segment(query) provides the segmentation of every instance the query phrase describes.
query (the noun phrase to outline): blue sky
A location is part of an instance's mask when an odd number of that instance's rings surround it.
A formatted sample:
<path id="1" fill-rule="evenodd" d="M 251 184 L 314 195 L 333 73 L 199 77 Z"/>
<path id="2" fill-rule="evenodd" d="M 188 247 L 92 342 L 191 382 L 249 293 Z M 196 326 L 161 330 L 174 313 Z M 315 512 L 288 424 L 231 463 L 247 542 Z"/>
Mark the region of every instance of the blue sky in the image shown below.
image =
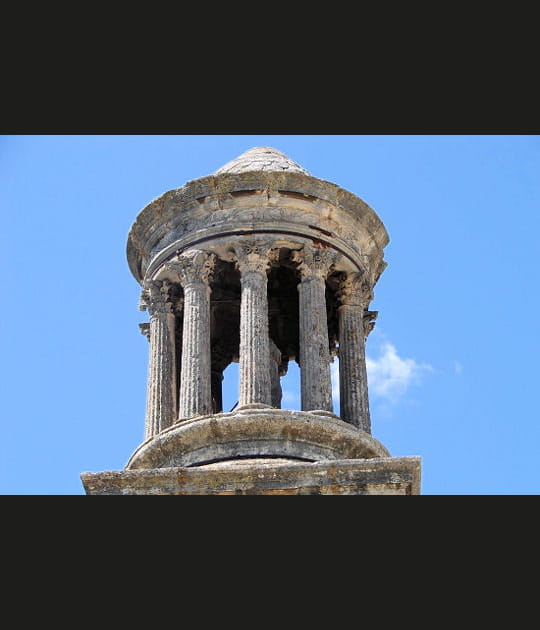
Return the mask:
<path id="1" fill-rule="evenodd" d="M 388 266 L 377 283 L 371 309 L 380 311 L 377 324 L 366 345 L 373 435 L 395 456 L 422 457 L 422 494 L 539 494 L 540 429 L 537 407 L 539 340 L 538 326 L 540 171 L 540 136 L 477 135 L 0 135 L 0 222 L 2 269 L 0 494 L 85 494 L 79 473 L 122 469 L 144 435 L 148 343 L 137 327 L 149 317 L 138 309 L 139 287 L 128 269 L 125 253 L 127 234 L 139 211 L 156 196 L 213 172 L 251 147 L 271 146 L 285 153 L 316 177 L 332 182 L 363 198 L 384 222 L 391 240 L 384 253 Z M 298 408 L 297 370 L 293 366 L 284 381 L 284 407 Z M 236 401 L 236 380 L 232 370 L 226 376 L 225 408 Z"/>

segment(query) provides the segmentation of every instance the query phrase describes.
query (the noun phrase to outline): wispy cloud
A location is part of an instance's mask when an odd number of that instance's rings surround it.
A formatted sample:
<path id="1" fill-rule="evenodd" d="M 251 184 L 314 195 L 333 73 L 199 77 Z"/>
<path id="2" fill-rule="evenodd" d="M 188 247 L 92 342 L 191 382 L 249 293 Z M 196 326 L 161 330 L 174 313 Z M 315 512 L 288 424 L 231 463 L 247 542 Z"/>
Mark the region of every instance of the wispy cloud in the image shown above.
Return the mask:
<path id="1" fill-rule="evenodd" d="M 432 365 L 425 363 L 421 363 L 412 358 L 402 358 L 393 344 L 385 340 L 378 348 L 378 353 L 375 357 L 366 355 L 366 365 L 368 377 L 369 400 L 378 398 L 385 402 L 395 404 L 402 398 L 412 385 L 419 384 L 426 372 L 433 371 Z M 337 360 L 331 366 L 332 376 L 333 398 L 335 406 L 339 404 L 339 364 Z"/>
<path id="2" fill-rule="evenodd" d="M 460 362 L 456 360 L 454 360 L 453 364 L 455 373 L 459 375 L 460 374 L 462 373 L 463 368 Z"/>
<path id="3" fill-rule="evenodd" d="M 391 343 L 385 341 L 379 349 L 379 354 L 376 358 L 366 357 L 366 364 L 368 376 L 368 385 L 370 394 L 383 398 L 391 402 L 397 402 L 413 384 L 419 384 L 426 371 L 433 371 L 432 366 L 426 363 L 419 363 L 414 359 L 400 357 L 395 346 Z"/>

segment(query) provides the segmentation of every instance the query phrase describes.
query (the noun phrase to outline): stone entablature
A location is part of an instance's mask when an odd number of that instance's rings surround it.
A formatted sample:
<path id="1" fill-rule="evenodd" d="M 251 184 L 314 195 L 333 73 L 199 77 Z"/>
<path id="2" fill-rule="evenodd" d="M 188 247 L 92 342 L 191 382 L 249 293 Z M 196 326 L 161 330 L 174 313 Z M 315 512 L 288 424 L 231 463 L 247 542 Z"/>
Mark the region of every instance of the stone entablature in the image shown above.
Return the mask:
<path id="1" fill-rule="evenodd" d="M 385 227 L 372 209 L 359 198 L 334 184 L 297 172 L 247 172 L 213 175 L 190 182 L 155 199 L 140 212 L 128 235 L 127 256 L 132 274 L 140 282 L 175 251 L 229 236 L 270 233 L 312 239 L 340 252 L 355 266 L 369 274 L 374 284 L 386 265 L 383 261 L 383 249 L 389 241 Z"/>

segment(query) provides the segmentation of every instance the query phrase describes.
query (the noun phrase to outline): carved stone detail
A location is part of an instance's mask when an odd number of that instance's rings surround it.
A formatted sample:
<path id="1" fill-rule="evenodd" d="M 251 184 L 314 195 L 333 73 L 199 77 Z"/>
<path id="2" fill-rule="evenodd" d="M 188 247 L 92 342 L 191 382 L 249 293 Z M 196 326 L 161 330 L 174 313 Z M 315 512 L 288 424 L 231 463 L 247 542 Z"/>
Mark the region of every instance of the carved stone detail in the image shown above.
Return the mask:
<path id="1" fill-rule="evenodd" d="M 378 315 L 378 311 L 371 311 L 365 310 L 363 314 L 364 337 L 366 339 L 375 326 Z"/>
<path id="2" fill-rule="evenodd" d="M 271 253 L 274 246 L 274 241 L 266 239 L 245 239 L 234 242 L 234 251 L 236 258 L 236 264 L 238 268 L 243 276 L 250 272 L 255 272 L 260 274 L 265 273 L 271 263 Z"/>
<path id="3" fill-rule="evenodd" d="M 362 272 L 350 272 L 343 275 L 338 288 L 336 295 L 343 305 L 358 306 L 366 307 L 373 298 L 373 292 L 371 284 Z"/>
<path id="4" fill-rule="evenodd" d="M 291 252 L 291 259 L 295 262 L 299 263 L 298 268 L 302 280 L 306 279 L 312 276 L 326 278 L 339 258 L 339 254 L 333 250 L 321 247 L 312 246 L 305 244 L 302 249 Z"/>
<path id="5" fill-rule="evenodd" d="M 181 285 L 185 289 L 188 285 L 196 283 L 203 283 L 208 285 L 211 280 L 216 260 L 215 254 L 201 250 L 192 249 L 182 253 L 167 263 L 165 267 L 170 270 L 174 270 L 179 276 Z"/>
<path id="6" fill-rule="evenodd" d="M 139 324 L 139 328 L 142 335 L 146 336 L 147 340 L 150 341 L 150 323 L 146 322 Z"/>
<path id="7" fill-rule="evenodd" d="M 139 300 L 138 305 L 139 310 L 142 311 L 146 311 L 148 308 L 149 295 L 149 291 L 147 287 L 143 285 L 143 289 L 141 291 Z"/>
<path id="8" fill-rule="evenodd" d="M 139 310 L 148 310 L 150 315 L 160 313 L 172 313 L 172 303 L 170 299 L 170 292 L 172 285 L 167 279 L 162 281 L 146 281 L 140 297 L 139 306 Z"/>

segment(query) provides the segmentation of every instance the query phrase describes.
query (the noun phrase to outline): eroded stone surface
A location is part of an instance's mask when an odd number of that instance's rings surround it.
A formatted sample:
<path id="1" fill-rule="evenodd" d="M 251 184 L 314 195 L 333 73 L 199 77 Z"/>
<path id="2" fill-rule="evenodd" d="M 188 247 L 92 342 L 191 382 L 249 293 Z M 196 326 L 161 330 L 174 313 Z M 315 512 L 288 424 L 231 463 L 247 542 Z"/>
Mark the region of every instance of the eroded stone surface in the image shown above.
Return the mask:
<path id="1" fill-rule="evenodd" d="M 267 270 L 270 264 L 270 252 L 272 248 L 272 240 L 253 240 L 236 241 L 234 249 L 237 266 L 240 272 L 241 292 L 240 327 L 240 378 L 239 407 L 254 404 L 272 405 L 270 346 L 268 323 Z"/>
<path id="2" fill-rule="evenodd" d="M 322 410 L 333 411 L 332 391 L 326 297 L 326 279 L 337 257 L 333 251 L 307 245 L 294 257 L 299 263 L 300 282 L 298 286 L 299 296 L 299 362 L 301 373 L 301 398 L 303 410 Z"/>
<path id="3" fill-rule="evenodd" d="M 147 385 L 147 401 L 145 427 L 145 439 L 148 439 L 170 426 L 177 420 L 176 416 L 177 394 L 176 390 L 175 319 L 169 294 L 169 286 L 167 282 L 152 282 L 145 286 L 145 306 L 148 310 L 151 317 L 147 332 L 150 343 L 149 365 Z"/>
<path id="4" fill-rule="evenodd" d="M 191 466 L 219 461 L 258 457 L 273 458 L 290 458 L 307 461 L 360 458 L 364 459 L 390 456 L 388 450 L 372 436 L 343 421 L 332 413 L 315 411 L 307 412 L 260 408 L 254 407 L 223 414 L 217 414 L 178 423 L 142 444 L 133 454 L 126 465 L 127 469 L 157 468 L 176 466 Z"/>
<path id="5" fill-rule="evenodd" d="M 380 458 L 365 460 L 336 460 L 329 462 L 303 463 L 278 462 L 262 464 L 258 462 L 238 463 L 225 466 L 215 464 L 202 467 L 188 468 L 175 467 L 162 469 L 113 471 L 98 473 L 82 473 L 81 478 L 87 494 L 117 494 L 121 495 L 146 494 L 163 495 L 167 494 L 182 495 L 401 495 L 420 495 L 420 459 L 416 457 Z"/>
<path id="6" fill-rule="evenodd" d="M 294 162 L 283 153 L 271 147 L 256 147 L 246 151 L 240 156 L 223 166 L 215 172 L 215 176 L 226 173 L 242 173 L 252 171 L 267 171 L 280 172 L 285 171 L 302 173 L 308 175 L 309 173 L 298 164 Z"/>
<path id="7" fill-rule="evenodd" d="M 168 269 L 178 274 L 182 286 L 184 290 L 182 350 L 178 418 L 182 419 L 212 413 L 211 377 L 210 324 L 210 293 L 209 284 L 216 256 L 200 250 L 189 250 L 174 258 L 168 265 Z"/>

